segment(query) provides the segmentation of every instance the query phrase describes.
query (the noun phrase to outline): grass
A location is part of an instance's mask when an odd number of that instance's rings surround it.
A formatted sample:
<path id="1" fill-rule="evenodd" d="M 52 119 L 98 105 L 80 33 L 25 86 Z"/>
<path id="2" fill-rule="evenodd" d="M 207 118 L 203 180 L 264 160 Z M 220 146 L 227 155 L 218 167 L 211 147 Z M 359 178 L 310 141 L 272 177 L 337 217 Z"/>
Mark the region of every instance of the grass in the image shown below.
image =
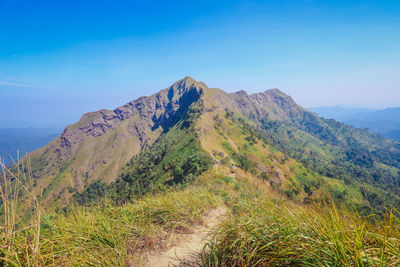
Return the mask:
<path id="1" fill-rule="evenodd" d="M 367 211 L 371 210 L 370 203 L 364 197 L 360 188 L 362 184 L 352 181 L 347 183 L 342 180 L 324 176 L 306 167 L 302 163 L 290 158 L 270 145 L 266 144 L 266 140 L 262 140 L 253 135 L 251 131 L 242 124 L 227 119 L 223 116 L 219 116 L 221 119 L 220 127 L 210 129 L 206 134 L 201 136 L 202 146 L 208 148 L 208 152 L 217 155 L 220 151 L 224 155 L 228 155 L 228 160 L 219 157 L 220 164 L 233 163 L 242 167 L 246 166 L 237 159 L 245 159 L 258 166 L 250 169 L 254 174 L 258 172 L 259 177 L 263 177 L 270 182 L 274 189 L 292 200 L 301 203 L 321 203 L 324 195 L 330 194 L 336 203 L 343 203 L 350 207 L 359 207 L 368 206 Z M 383 198 L 387 204 L 390 198 L 396 199 L 390 196 Z M 380 192 L 376 192 L 378 196 L 385 196 Z M 368 191 L 375 192 L 372 188 Z"/>
<path id="2" fill-rule="evenodd" d="M 204 266 L 286 266 L 290 265 L 299 266 L 398 266 L 400 262 L 400 213 L 396 210 L 388 210 L 383 220 L 375 216 L 361 217 L 356 213 L 337 208 L 333 205 L 326 202 L 319 206 L 303 206 L 266 193 L 267 192 L 260 184 L 248 180 L 242 183 L 241 190 L 229 194 L 241 195 L 229 204 L 232 212 L 231 217 L 214 232 L 211 240 L 204 249 L 201 255 Z M 247 179 L 238 177 L 239 181 Z"/>
<path id="3" fill-rule="evenodd" d="M 189 189 L 147 196 L 136 202 L 117 207 L 110 204 L 105 204 L 89 208 L 78 207 L 65 216 L 50 216 L 43 232 L 43 240 L 48 240 L 48 246 L 40 252 L 46 254 L 52 252 L 53 256 L 47 259 L 43 264 L 57 264 L 78 265 L 82 263 L 92 265 L 121 266 L 132 259 L 138 259 L 141 253 L 154 248 L 173 231 L 187 231 L 191 225 L 201 223 L 203 214 L 217 203 L 216 198 L 204 190 Z"/>
<path id="4" fill-rule="evenodd" d="M 20 167 L 27 168 L 27 172 L 23 172 L 18 168 L 16 173 L 11 172 L 5 167 L 0 158 L 0 165 L 2 177 L 0 184 L 0 213 L 2 221 L 0 225 L 0 263 L 14 265 L 22 265 L 18 261 L 18 250 L 23 247 L 25 251 L 32 251 L 33 256 L 31 261 L 37 261 L 37 256 L 40 249 L 41 216 L 42 212 L 40 208 L 38 199 L 33 192 L 33 183 L 31 166 L 28 158 L 26 164 Z M 19 203 L 22 200 L 31 204 L 32 209 L 25 213 L 25 218 L 30 218 L 30 223 L 26 225 L 22 225 L 23 221 L 23 217 L 18 213 Z M 23 192 L 27 193 L 26 199 L 19 199 Z M 26 232 L 29 232 L 29 238 L 24 238 Z"/>
<path id="5" fill-rule="evenodd" d="M 39 206 L 32 201 L 34 213 L 30 221 L 24 223 L 13 216 L 17 198 L 2 191 L 5 221 L 0 230 L 0 255 L 3 266 L 37 266 L 41 265 L 84 266 L 124 266 L 128 264 L 140 264 L 146 252 L 165 248 L 169 235 L 174 232 L 190 232 L 191 226 L 202 223 L 203 216 L 209 209 L 224 205 L 230 210 L 228 217 L 212 235 L 210 241 L 199 256 L 204 266 L 398 266 L 400 262 L 400 226 L 399 215 L 396 210 L 388 211 L 384 219 L 374 216 L 364 217 L 333 205 L 334 201 L 328 201 L 319 205 L 301 205 L 285 199 L 280 195 L 270 190 L 267 183 L 237 168 L 235 178 L 231 177 L 227 168 L 220 167 L 207 171 L 192 183 L 184 188 L 173 188 L 163 192 L 156 192 L 148 194 L 134 202 L 116 206 L 107 201 L 88 207 L 70 207 L 65 213 L 51 214 L 40 211 Z M 7 182 L 8 187 L 16 184 Z"/>
<path id="6" fill-rule="evenodd" d="M 192 225 L 202 223 L 202 216 L 210 209 L 220 204 L 220 198 L 210 192 L 204 187 L 189 186 L 184 189 L 173 189 L 163 192 L 147 195 L 133 203 L 127 203 L 121 206 L 114 206 L 106 201 L 90 207 L 70 207 L 65 213 L 53 214 L 47 214 L 39 210 L 38 204 L 32 206 L 35 215 L 28 221 L 18 220 L 14 209 L 18 204 L 16 196 L 2 190 L 3 204 L 3 213 L 5 222 L 1 224 L 0 233 L 0 266 L 41 266 L 45 265 L 80 266 L 123 266 L 128 262 L 140 262 L 140 255 L 145 251 L 160 248 L 160 244 L 174 231 L 184 232 L 189 230 Z M 4 179 L 9 187 L 15 185 L 4 174 Z M 29 192 L 31 188 L 21 188 Z"/>

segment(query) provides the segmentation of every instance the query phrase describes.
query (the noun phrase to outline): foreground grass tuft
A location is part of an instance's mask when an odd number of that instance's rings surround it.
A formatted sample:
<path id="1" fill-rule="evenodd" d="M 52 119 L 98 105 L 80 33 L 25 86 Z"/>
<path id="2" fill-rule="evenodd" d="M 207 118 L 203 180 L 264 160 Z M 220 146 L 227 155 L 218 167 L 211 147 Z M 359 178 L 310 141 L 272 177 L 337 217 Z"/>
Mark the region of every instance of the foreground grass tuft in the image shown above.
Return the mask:
<path id="1" fill-rule="evenodd" d="M 39 228 L 37 228 L 34 220 L 18 225 L 14 223 L 6 224 L 0 228 L 0 265 L 21 266 L 55 265 L 70 266 L 124 266 L 130 262 L 137 262 L 143 251 L 162 248 L 163 241 L 174 231 L 185 232 L 194 224 L 202 223 L 202 218 L 206 211 L 220 204 L 220 198 L 211 193 L 204 187 L 190 186 L 182 190 L 176 190 L 172 189 L 166 192 L 147 195 L 133 203 L 127 203 L 121 206 L 115 206 L 107 202 L 90 207 L 71 207 L 66 214 L 42 214 Z"/>
<path id="2" fill-rule="evenodd" d="M 383 220 L 372 215 L 367 218 L 362 217 L 355 213 L 342 210 L 338 211 L 334 205 L 324 203 L 322 207 L 314 206 L 303 206 L 284 200 L 272 197 L 258 189 L 248 188 L 242 188 L 241 193 L 247 196 L 238 198 L 235 202 L 231 203 L 232 215 L 213 235 L 211 240 L 204 249 L 201 255 L 204 266 L 285 266 L 289 265 L 302 266 L 400 266 L 400 223 L 398 210 L 389 210 Z"/>

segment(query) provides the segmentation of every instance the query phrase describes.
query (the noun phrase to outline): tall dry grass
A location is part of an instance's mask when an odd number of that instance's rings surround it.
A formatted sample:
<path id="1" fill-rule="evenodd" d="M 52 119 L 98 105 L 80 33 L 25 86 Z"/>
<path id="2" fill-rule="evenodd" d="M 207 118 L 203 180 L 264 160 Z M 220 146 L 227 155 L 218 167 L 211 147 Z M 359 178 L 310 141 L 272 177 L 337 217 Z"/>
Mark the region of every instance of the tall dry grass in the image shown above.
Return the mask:
<path id="1" fill-rule="evenodd" d="M 220 205 L 220 198 L 209 192 L 206 187 L 189 186 L 184 189 L 172 189 L 162 192 L 147 195 L 133 202 L 117 207 L 107 200 L 90 207 L 70 207 L 66 213 L 49 213 L 40 209 L 40 201 L 33 193 L 33 183 L 32 176 L 28 159 L 15 174 L 3 166 L 1 193 L 2 208 L 1 213 L 2 218 L 0 232 L 0 266 L 46 266 L 50 265 L 73 266 L 125 266 L 129 263 L 138 263 L 144 260 L 142 254 L 154 249 L 161 249 L 165 246 L 167 238 L 174 232 L 188 232 L 192 225 L 202 223 L 203 216 L 209 209 Z M 19 208 L 20 201 L 31 201 L 30 209 L 21 216 Z"/>
<path id="2" fill-rule="evenodd" d="M 207 172 L 190 185 L 183 189 L 174 189 L 152 194 L 148 194 L 132 203 L 116 206 L 106 201 L 91 207 L 71 207 L 67 213 L 55 214 L 42 211 L 37 197 L 32 193 L 33 183 L 29 166 L 25 166 L 13 174 L 3 166 L 1 193 L 0 266 L 43 266 L 50 265 L 73 266 L 124 266 L 130 263 L 139 264 L 143 259 L 142 255 L 150 250 L 164 248 L 171 233 L 190 231 L 192 225 L 202 223 L 202 218 L 208 209 L 222 205 L 228 206 L 230 212 L 227 219 L 212 235 L 210 241 L 199 256 L 204 266 L 400 266 L 400 225 L 398 210 L 388 210 L 384 219 L 375 216 L 363 217 L 357 214 L 326 203 L 320 206 L 304 206 L 284 199 L 270 191 L 265 183 L 245 173 L 239 173 L 234 177 L 227 176 L 229 170 L 215 169 Z M 23 220 L 18 213 L 18 204 L 20 200 L 30 201 L 29 220 Z M 17 192 L 23 192 L 23 197 L 19 196 Z"/>
<path id="3" fill-rule="evenodd" d="M 15 172 L 11 172 L 4 164 L 4 162 L 0 160 L 1 175 L 0 188 L 1 207 L 0 210 L 1 219 L 0 228 L 0 259 L 4 265 L 22 265 L 25 263 L 18 260 L 20 258 L 30 258 L 29 265 L 38 265 L 40 261 L 40 241 L 41 229 L 40 225 L 42 213 L 40 208 L 38 199 L 33 192 L 33 182 L 31 166 L 29 156 L 24 161 L 20 161 L 18 155 L 18 160 L 14 166 L 17 166 Z M 22 201 L 29 202 L 28 209 L 22 215 L 18 204 Z"/>
<path id="4" fill-rule="evenodd" d="M 211 240 L 204 249 L 200 256 L 204 266 L 400 266 L 400 215 L 397 209 L 387 210 L 384 218 L 372 215 L 364 217 L 354 212 L 343 209 L 339 209 L 333 204 L 324 203 L 318 206 L 306 205 L 300 205 L 272 195 L 264 188 L 244 177 L 238 177 L 233 183 L 238 190 L 224 189 L 230 197 L 230 205 L 233 215 L 213 233 Z"/>

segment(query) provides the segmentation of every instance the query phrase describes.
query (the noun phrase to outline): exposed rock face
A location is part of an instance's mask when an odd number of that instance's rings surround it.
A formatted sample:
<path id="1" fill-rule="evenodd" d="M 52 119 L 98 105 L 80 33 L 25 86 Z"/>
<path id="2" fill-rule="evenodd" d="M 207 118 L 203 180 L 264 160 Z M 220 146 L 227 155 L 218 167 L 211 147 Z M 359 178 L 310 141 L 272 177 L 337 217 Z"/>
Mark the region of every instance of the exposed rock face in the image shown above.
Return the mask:
<path id="1" fill-rule="evenodd" d="M 146 130 L 150 129 L 153 131 L 160 127 L 164 128 L 170 125 L 175 118 L 177 111 L 181 109 L 187 109 L 189 105 L 199 99 L 201 91 L 201 84 L 188 77 L 187 77 L 177 82 L 169 88 L 165 89 L 154 95 L 141 97 L 122 106 L 112 111 L 102 110 L 85 114 L 78 123 L 70 126 L 66 128 L 60 137 L 60 145 L 53 150 L 58 154 L 59 159 L 64 160 L 72 156 L 80 144 L 90 137 L 99 137 L 118 128 L 120 123 L 135 117 L 138 118 L 130 123 L 132 134 L 137 136 L 140 143 L 140 147 L 145 148 L 150 140 L 146 134 Z"/>

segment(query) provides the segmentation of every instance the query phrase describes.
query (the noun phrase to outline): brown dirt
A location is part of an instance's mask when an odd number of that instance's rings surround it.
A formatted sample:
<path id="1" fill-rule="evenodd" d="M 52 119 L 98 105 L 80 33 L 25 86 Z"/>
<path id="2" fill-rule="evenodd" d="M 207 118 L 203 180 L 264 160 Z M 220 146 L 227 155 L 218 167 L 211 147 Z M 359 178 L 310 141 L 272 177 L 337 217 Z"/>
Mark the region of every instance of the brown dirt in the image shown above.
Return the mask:
<path id="1" fill-rule="evenodd" d="M 194 226 L 190 234 L 174 234 L 168 242 L 174 244 L 167 249 L 168 250 L 149 253 L 148 252 L 146 266 L 162 267 L 165 266 L 195 266 L 196 264 L 194 260 L 195 255 L 201 251 L 208 240 L 210 234 L 221 222 L 227 213 L 227 209 L 223 207 L 219 207 L 210 211 L 204 218 L 205 225 Z"/>

